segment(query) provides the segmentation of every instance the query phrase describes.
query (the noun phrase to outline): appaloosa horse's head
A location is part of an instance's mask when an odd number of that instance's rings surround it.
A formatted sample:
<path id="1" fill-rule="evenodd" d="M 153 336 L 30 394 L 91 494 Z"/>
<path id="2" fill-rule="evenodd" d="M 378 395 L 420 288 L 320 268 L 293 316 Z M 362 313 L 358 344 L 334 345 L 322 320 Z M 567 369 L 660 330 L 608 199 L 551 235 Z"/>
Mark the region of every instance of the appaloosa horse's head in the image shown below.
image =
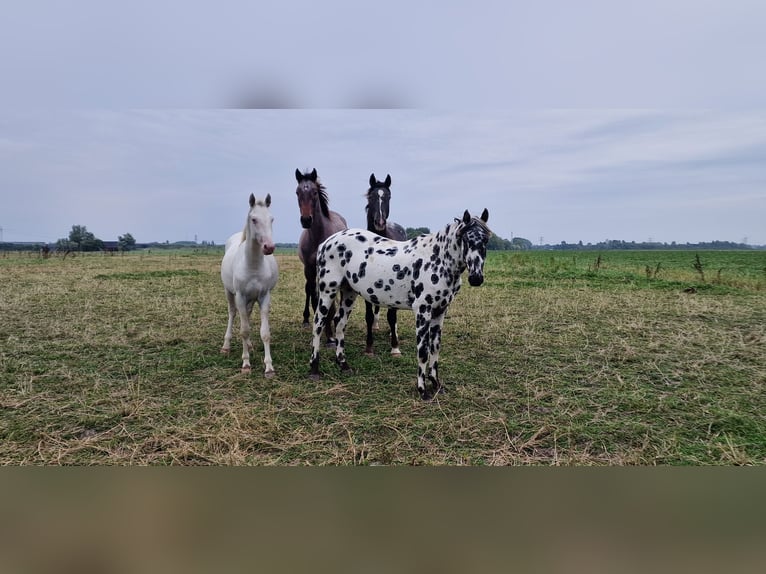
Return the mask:
<path id="1" fill-rule="evenodd" d="M 318 178 L 316 168 L 309 173 L 303 173 L 296 168 L 295 175 L 298 185 L 296 191 L 300 212 L 300 220 L 301 224 L 304 229 L 310 229 L 315 218 L 319 217 L 320 212 L 326 218 L 330 218 L 327 193 Z"/>
<path id="2" fill-rule="evenodd" d="M 467 268 L 469 275 L 468 279 L 471 286 L 479 286 L 484 282 L 483 268 L 487 253 L 486 246 L 491 236 L 491 232 L 486 224 L 489 216 L 488 210 L 485 208 L 480 218 L 474 217 L 466 210 L 461 221 L 463 225 L 458 229 L 458 240 L 462 247 L 462 259 Z"/>
<path id="3" fill-rule="evenodd" d="M 391 180 L 391 176 L 387 174 L 385 181 L 378 181 L 372 172 L 369 182 L 370 186 L 366 194 L 367 202 L 366 210 L 367 212 L 368 230 L 384 234 L 386 230 L 387 219 L 389 215 L 391 194 L 390 190 Z"/>

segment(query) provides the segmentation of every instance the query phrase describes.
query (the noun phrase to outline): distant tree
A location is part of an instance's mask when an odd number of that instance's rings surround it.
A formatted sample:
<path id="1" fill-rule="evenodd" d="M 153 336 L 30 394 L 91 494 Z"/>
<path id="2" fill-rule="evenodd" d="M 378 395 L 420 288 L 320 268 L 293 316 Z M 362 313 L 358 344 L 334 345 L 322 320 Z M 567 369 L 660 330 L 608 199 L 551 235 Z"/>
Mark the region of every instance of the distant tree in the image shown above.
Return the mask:
<path id="1" fill-rule="evenodd" d="M 73 225 L 69 235 L 68 239 L 59 239 L 56 244 L 57 249 L 62 250 L 96 251 L 103 248 L 103 241 L 95 237 L 93 233 L 87 231 L 86 226 L 80 225 Z"/>
<path id="2" fill-rule="evenodd" d="M 120 250 L 124 251 L 128 251 L 135 248 L 136 242 L 131 233 L 125 233 L 127 234 L 118 237 L 118 245 Z"/>
<path id="3" fill-rule="evenodd" d="M 425 234 L 429 234 L 431 230 L 427 227 L 421 227 L 415 228 L 407 227 L 406 229 L 407 239 L 411 239 L 420 235 Z"/>
<path id="4" fill-rule="evenodd" d="M 532 249 L 533 245 L 531 241 L 527 239 L 520 237 L 515 237 L 510 241 L 514 249 L 523 250 L 527 250 Z"/>

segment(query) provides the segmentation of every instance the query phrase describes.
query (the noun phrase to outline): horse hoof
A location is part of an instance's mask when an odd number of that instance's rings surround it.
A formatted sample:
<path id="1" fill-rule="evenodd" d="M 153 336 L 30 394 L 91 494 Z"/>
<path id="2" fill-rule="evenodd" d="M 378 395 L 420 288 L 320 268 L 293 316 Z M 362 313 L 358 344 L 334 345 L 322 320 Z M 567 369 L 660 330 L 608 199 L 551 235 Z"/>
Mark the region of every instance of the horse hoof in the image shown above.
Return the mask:
<path id="1" fill-rule="evenodd" d="M 250 374 L 251 372 L 251 367 L 249 366 L 243 366 L 241 369 L 241 374 Z"/>
<path id="2" fill-rule="evenodd" d="M 392 357 L 401 357 L 402 355 L 401 351 L 397 349 L 392 349 L 390 353 Z"/>
<path id="3" fill-rule="evenodd" d="M 310 373 L 309 376 L 310 380 L 314 381 L 318 381 L 321 379 L 321 375 L 320 374 Z"/>
<path id="4" fill-rule="evenodd" d="M 372 351 L 365 351 L 364 354 L 365 356 L 370 357 L 375 357 L 375 353 Z"/>
<path id="5" fill-rule="evenodd" d="M 308 322 L 303 322 L 302 327 L 302 328 L 306 330 L 310 329 L 311 326 L 310 325 Z"/>
<path id="6" fill-rule="evenodd" d="M 226 348 L 221 348 L 220 350 L 220 354 L 227 355 L 230 353 L 230 349 Z"/>
<path id="7" fill-rule="evenodd" d="M 275 372 L 274 370 L 269 370 L 271 371 L 267 371 L 264 373 L 264 377 L 268 379 L 273 378 L 274 378 L 276 373 Z"/>

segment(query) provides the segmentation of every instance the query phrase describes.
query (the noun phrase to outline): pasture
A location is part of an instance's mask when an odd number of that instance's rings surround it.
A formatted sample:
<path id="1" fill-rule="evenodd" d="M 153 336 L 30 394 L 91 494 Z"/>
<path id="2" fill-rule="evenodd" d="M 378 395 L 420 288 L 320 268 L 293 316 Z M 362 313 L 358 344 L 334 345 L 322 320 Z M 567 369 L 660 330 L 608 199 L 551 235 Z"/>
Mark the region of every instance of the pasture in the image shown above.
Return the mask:
<path id="1" fill-rule="evenodd" d="M 694 252 L 489 252 L 483 287 L 469 287 L 467 277 L 444 322 L 440 372 L 448 391 L 427 403 L 415 391 L 417 370 L 413 313 L 399 312 L 400 358 L 390 357 L 385 322 L 375 341 L 376 357 L 365 357 L 364 303 L 358 299 L 347 330 L 346 353 L 354 374 L 340 374 L 331 349 L 321 349 L 321 380 L 308 379 L 311 333 L 301 327 L 305 294 L 302 267 L 295 252 L 276 252 L 281 274 L 271 302 L 272 354 L 276 377 L 263 378 L 261 341 L 254 336 L 253 373 L 241 375 L 239 352 L 221 356 L 227 309 L 219 274 L 222 251 L 188 251 L 42 258 L 13 254 L 0 258 L 0 463 L 4 465 L 519 465 L 765 464 L 766 452 L 766 252 L 700 252 L 697 270 Z M 236 319 L 233 349 L 242 349 Z"/>

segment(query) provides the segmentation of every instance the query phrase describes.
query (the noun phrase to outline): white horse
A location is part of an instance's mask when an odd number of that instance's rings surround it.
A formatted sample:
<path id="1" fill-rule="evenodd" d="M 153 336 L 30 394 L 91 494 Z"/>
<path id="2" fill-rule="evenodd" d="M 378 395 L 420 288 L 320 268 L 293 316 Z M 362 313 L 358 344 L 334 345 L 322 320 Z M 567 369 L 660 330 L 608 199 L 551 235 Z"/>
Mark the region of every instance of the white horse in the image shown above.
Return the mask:
<path id="1" fill-rule="evenodd" d="M 233 322 L 235 314 L 239 312 L 243 347 L 241 373 L 247 373 L 251 371 L 249 352 L 252 347 L 250 336 L 251 329 L 250 316 L 255 301 L 259 303 L 261 323 L 260 335 L 264 348 L 265 377 L 271 377 L 275 375 L 270 350 L 270 332 L 269 319 L 270 295 L 278 280 L 278 266 L 273 253 L 275 248 L 272 237 L 272 226 L 273 218 L 268 208 L 271 202 L 270 194 L 263 200 L 257 200 L 252 193 L 249 198 L 250 208 L 243 231 L 234 234 L 226 241 L 225 252 L 221 266 L 221 275 L 228 303 L 228 323 L 221 352 L 226 354 L 230 353 Z"/>

